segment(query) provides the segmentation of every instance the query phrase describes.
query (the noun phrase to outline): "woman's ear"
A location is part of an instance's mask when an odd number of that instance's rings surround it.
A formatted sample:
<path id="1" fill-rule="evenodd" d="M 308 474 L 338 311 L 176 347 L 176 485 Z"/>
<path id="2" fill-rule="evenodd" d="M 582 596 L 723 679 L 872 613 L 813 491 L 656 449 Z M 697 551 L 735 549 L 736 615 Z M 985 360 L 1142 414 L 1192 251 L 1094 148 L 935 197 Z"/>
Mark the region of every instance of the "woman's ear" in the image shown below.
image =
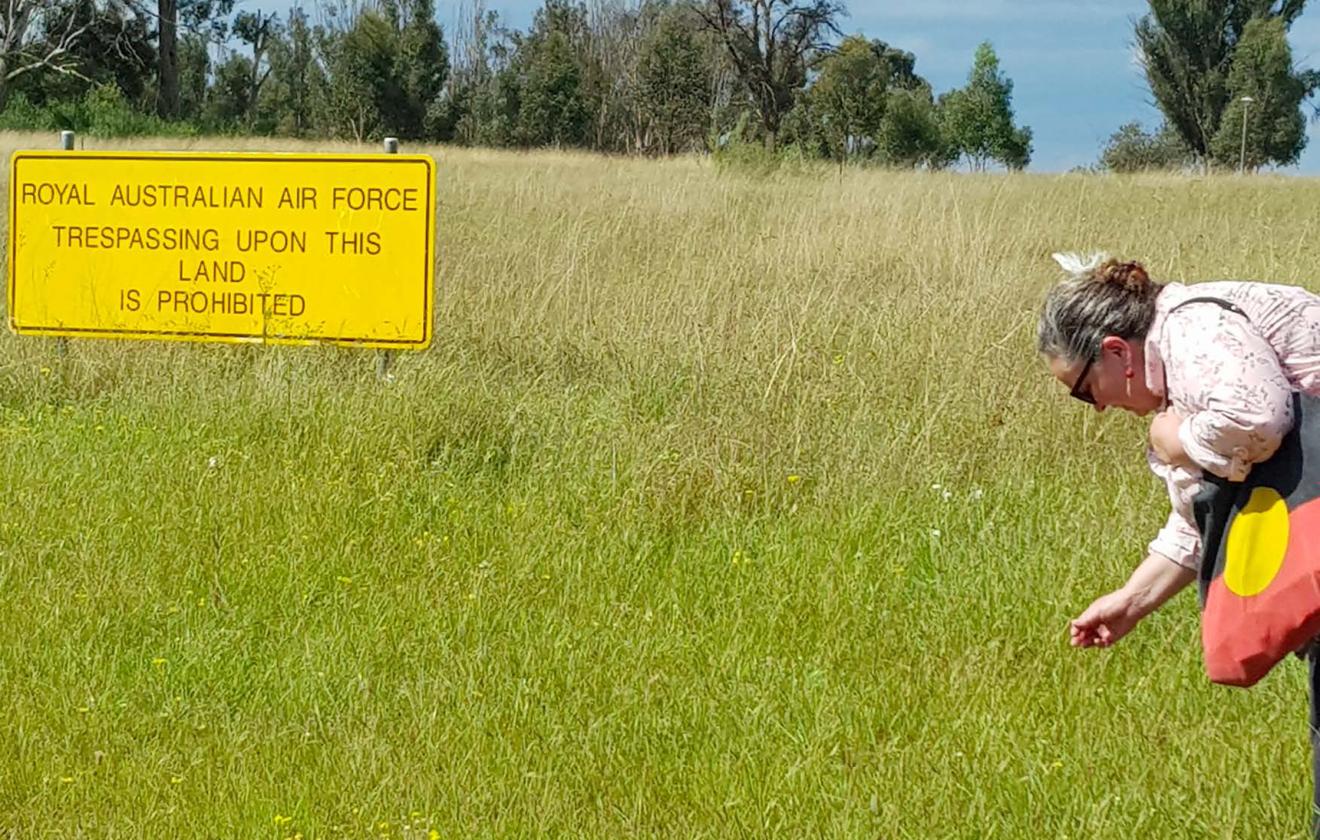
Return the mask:
<path id="1" fill-rule="evenodd" d="M 1101 346 L 1102 354 L 1113 356 L 1126 368 L 1133 365 L 1133 348 L 1128 340 L 1111 335 L 1102 339 Z"/>

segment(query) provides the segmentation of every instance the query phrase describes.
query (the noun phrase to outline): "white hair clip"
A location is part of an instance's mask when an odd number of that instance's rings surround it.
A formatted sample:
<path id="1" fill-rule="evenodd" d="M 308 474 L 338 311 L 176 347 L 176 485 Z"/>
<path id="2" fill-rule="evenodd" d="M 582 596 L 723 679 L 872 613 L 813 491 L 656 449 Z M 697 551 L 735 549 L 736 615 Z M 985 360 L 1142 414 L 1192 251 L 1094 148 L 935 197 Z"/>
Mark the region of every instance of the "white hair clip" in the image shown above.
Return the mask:
<path id="1" fill-rule="evenodd" d="M 1076 253 L 1055 253 L 1051 256 L 1067 273 L 1076 277 L 1081 277 L 1089 274 L 1101 265 L 1110 255 L 1098 251 L 1086 257 Z"/>

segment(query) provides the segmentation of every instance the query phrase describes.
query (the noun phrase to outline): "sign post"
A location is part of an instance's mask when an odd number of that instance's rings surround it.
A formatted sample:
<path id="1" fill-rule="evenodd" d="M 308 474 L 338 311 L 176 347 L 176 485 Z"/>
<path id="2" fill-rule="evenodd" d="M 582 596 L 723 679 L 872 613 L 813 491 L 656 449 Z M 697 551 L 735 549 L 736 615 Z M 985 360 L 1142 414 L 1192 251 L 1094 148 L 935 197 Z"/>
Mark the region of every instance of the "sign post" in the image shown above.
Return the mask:
<path id="1" fill-rule="evenodd" d="M 426 348 L 432 338 L 435 188 L 434 160 L 424 155 L 72 152 L 72 132 L 64 133 L 61 152 L 19 151 L 11 160 L 8 277 L 9 321 L 15 333 L 30 335 L 295 344 L 325 343 L 390 350 Z"/>
<path id="2" fill-rule="evenodd" d="M 75 132 L 71 130 L 61 130 L 61 149 L 64 151 L 73 151 L 75 142 Z M 61 336 L 56 339 L 56 354 L 61 360 L 61 364 L 67 353 L 67 338 Z"/>
<path id="3" fill-rule="evenodd" d="M 389 381 L 393 378 L 389 371 L 393 360 L 391 350 L 379 350 L 377 357 L 376 373 L 379 380 Z M 385 137 L 383 143 L 385 154 L 390 155 L 398 154 L 399 148 L 399 142 L 397 138 L 391 137 Z"/>

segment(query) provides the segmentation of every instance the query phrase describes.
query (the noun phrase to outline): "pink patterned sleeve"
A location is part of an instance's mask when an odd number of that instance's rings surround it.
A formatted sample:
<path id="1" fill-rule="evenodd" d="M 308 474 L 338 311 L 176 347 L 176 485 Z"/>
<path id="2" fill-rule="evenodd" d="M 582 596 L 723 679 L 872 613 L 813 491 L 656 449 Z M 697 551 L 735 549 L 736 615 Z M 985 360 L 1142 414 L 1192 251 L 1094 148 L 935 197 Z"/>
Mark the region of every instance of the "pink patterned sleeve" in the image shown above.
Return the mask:
<path id="1" fill-rule="evenodd" d="M 1272 347 L 1244 317 L 1211 305 L 1184 308 L 1167 318 L 1164 341 L 1176 351 L 1166 354 L 1169 393 L 1177 396 L 1175 407 L 1185 416 L 1178 435 L 1187 456 L 1204 470 L 1236 482 L 1245 479 L 1253 464 L 1270 458 L 1293 423 L 1291 389 Z"/>
<path id="2" fill-rule="evenodd" d="M 1148 553 L 1158 554 L 1183 567 L 1194 570 L 1199 569 L 1201 542 L 1199 532 L 1195 525 L 1192 510 L 1192 500 L 1200 486 L 1200 476 L 1193 471 L 1164 464 L 1149 450 L 1146 457 L 1152 470 L 1165 484 L 1173 507 L 1164 526 L 1148 546 Z"/>

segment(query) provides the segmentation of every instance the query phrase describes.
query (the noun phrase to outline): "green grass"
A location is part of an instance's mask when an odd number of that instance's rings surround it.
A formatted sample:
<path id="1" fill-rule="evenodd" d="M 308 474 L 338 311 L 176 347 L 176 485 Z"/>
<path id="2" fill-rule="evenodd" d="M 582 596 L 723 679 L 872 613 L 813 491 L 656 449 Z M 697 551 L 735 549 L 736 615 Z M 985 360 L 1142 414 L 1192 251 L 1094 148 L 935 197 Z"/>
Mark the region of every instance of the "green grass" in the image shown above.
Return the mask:
<path id="1" fill-rule="evenodd" d="M 1056 275 L 1050 251 L 1095 246 L 1143 259 L 1164 280 L 1238 276 L 1317 285 L 1320 184 L 1306 180 L 917 175 L 874 172 L 744 178 L 693 160 L 658 162 L 441 149 L 437 339 L 429 352 L 398 357 L 394 382 L 377 381 L 371 354 L 328 349 L 82 342 L 0 337 L 0 837 L 477 837 L 1305 837 L 1310 794 L 1304 667 L 1292 659 L 1249 693 L 1210 685 L 1201 672 L 1195 596 L 1185 593 L 1109 652 L 1069 650 L 1066 620 L 1124 578 L 1167 513 L 1163 489 L 1144 469 L 1140 420 L 1088 414 L 1051 381 L 1032 349 L 1036 305 Z"/>

